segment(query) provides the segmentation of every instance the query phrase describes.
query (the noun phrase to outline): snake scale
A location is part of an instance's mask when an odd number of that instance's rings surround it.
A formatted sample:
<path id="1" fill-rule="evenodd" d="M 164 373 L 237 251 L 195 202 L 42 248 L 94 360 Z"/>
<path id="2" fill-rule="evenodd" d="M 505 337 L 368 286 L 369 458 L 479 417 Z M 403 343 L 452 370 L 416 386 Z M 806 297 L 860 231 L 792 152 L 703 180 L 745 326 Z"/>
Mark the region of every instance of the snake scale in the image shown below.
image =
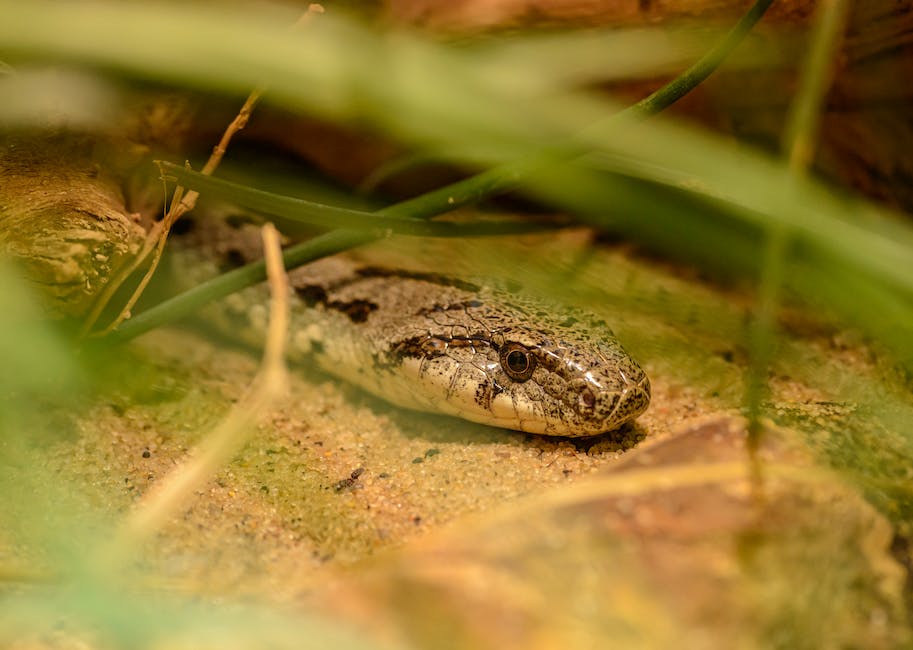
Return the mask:
<path id="1" fill-rule="evenodd" d="M 471 279 L 366 265 L 346 255 L 335 255 L 291 271 L 289 277 L 292 288 L 290 350 L 293 357 L 309 357 L 323 369 L 400 407 L 455 416 L 489 425 L 550 436 L 583 437 L 611 431 L 634 419 L 649 406 L 651 385 L 644 371 L 625 351 L 605 322 L 583 311 L 561 310 L 511 289 Z M 249 224 L 230 225 L 216 221 L 195 222 L 178 246 L 183 267 L 209 274 L 252 261 L 260 256 L 259 230 Z M 230 296 L 208 314 L 237 336 L 256 343 L 263 342 L 267 313 L 267 290 L 263 284 Z"/>

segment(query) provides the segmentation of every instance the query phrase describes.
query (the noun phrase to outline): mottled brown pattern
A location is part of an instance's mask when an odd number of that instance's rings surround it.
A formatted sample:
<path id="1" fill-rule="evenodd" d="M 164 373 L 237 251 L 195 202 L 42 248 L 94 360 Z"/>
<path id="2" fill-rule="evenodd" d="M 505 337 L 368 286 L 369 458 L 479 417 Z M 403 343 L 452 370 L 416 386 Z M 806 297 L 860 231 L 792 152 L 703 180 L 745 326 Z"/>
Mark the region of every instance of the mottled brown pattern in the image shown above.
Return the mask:
<path id="1" fill-rule="evenodd" d="M 378 309 L 378 305 L 369 300 L 360 298 L 345 302 L 330 300 L 324 288 L 316 285 L 305 285 L 295 287 L 296 294 L 310 307 L 321 305 L 326 308 L 335 310 L 346 315 L 355 323 L 364 323 L 372 312 Z"/>
<path id="2" fill-rule="evenodd" d="M 293 348 L 328 371 L 400 406 L 447 414 L 491 425 L 547 435 L 581 437 L 613 430 L 637 417 L 649 404 L 651 386 L 643 370 L 627 353 L 604 322 L 587 313 L 559 307 L 525 295 L 490 280 L 476 281 L 439 274 L 363 265 L 345 256 L 334 256 L 292 271 L 290 277 L 294 291 L 292 334 Z M 257 234 L 252 228 L 233 229 L 213 224 L 196 230 L 208 233 L 206 241 L 188 241 L 187 255 L 207 256 L 209 266 L 218 266 L 225 255 L 247 250 L 254 256 L 259 246 L 244 241 Z M 259 342 L 265 322 L 265 289 L 257 288 L 229 298 L 221 316 L 236 334 L 250 333 Z M 249 315 L 250 328 L 237 328 L 237 321 Z"/>
<path id="3" fill-rule="evenodd" d="M 396 269 L 373 266 L 365 266 L 357 269 L 357 276 L 362 277 L 397 278 L 417 280 L 442 286 L 457 288 L 467 292 L 474 293 L 480 290 L 479 286 L 463 279 L 430 272 L 420 272 L 401 269 Z"/>

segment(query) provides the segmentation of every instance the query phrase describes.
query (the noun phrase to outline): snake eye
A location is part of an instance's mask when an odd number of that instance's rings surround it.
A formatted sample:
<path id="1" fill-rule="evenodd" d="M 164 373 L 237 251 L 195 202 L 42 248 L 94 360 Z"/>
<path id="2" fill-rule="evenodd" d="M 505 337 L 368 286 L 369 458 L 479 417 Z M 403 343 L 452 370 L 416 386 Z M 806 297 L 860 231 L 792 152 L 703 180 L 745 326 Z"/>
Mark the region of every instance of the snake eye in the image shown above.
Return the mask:
<path id="1" fill-rule="evenodd" d="M 515 343 L 510 343 L 502 348 L 500 355 L 500 362 L 503 369 L 508 376 L 512 379 L 519 382 L 525 382 L 531 377 L 536 365 L 535 357 L 524 347 Z"/>

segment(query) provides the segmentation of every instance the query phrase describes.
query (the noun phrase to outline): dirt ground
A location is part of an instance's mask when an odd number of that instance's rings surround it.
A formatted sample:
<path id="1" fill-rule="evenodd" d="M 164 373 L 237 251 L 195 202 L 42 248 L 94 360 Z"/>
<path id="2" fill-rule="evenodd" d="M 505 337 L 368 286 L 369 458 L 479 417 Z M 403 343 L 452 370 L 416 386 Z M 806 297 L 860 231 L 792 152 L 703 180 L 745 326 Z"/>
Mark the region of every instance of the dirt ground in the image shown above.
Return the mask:
<path id="1" fill-rule="evenodd" d="M 589 234 L 576 230 L 562 237 L 528 240 L 500 261 L 529 259 L 529 250 L 544 252 L 558 267 L 573 259 L 581 282 L 570 301 L 602 297 L 616 332 L 652 376 L 653 405 L 632 427 L 591 439 L 565 440 L 524 434 L 398 409 L 311 368 L 294 366 L 289 395 L 262 419 L 241 453 L 178 509 L 143 551 L 138 564 L 160 584 L 205 598 L 252 600 L 326 614 L 363 629 L 373 638 L 425 647 L 552 647 L 559 637 L 580 648 L 611 637 L 659 648 L 686 634 L 688 647 L 709 647 L 734 637 L 762 645 L 779 634 L 795 641 L 809 625 L 819 642 L 865 638 L 871 647 L 889 647 L 907 635 L 902 593 L 906 574 L 892 550 L 893 524 L 862 498 L 860 490 L 826 468 L 825 455 L 836 434 L 867 404 L 861 381 L 876 382 L 883 371 L 876 357 L 852 336 L 817 319 L 789 313 L 767 407 L 772 416 L 805 426 L 805 434 L 770 426 L 753 465 L 740 412 L 745 356 L 740 337 L 750 296 L 657 264 L 625 247 L 591 248 Z M 241 397 L 258 368 L 257 354 L 191 328 L 168 328 L 145 335 L 123 352 L 122 377 L 73 420 L 77 432 L 56 441 L 46 453 L 46 470 L 107 518 L 120 519 L 149 487 L 173 470 Z M 511 267 L 535 284 L 556 272 L 547 268 L 539 277 L 519 263 Z M 479 259 L 493 259 L 497 242 L 482 243 Z M 797 600 L 819 603 L 817 613 L 797 606 Z M 819 616 L 831 616 L 831 627 L 815 625 Z"/>

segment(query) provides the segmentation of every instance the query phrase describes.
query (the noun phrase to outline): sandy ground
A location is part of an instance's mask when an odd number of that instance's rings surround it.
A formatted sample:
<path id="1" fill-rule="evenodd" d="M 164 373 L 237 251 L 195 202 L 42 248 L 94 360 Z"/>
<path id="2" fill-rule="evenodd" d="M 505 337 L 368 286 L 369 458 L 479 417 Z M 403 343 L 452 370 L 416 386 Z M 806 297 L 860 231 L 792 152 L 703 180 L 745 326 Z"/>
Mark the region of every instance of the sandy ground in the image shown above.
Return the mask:
<path id="1" fill-rule="evenodd" d="M 477 573 L 484 584 L 516 560 L 528 594 L 546 590 L 530 558 L 577 558 L 566 570 L 581 573 L 618 565 L 614 579 L 574 586 L 601 595 L 610 582 L 614 591 L 600 601 L 635 629 L 682 607 L 669 604 L 666 591 L 723 602 L 757 603 L 764 598 L 735 598 L 730 582 L 745 571 L 735 559 L 734 538 L 742 539 L 753 504 L 743 426 L 738 419 L 745 354 L 738 335 L 748 299 L 734 289 L 722 289 L 670 268 L 660 268 L 620 247 L 590 253 L 579 267 L 585 300 L 600 291 L 613 315 L 616 332 L 651 374 L 653 405 L 633 427 L 588 440 L 548 439 L 399 409 L 310 368 L 294 367 L 289 394 L 273 412 L 266 413 L 239 455 L 181 505 L 141 552 L 138 564 L 159 582 L 182 593 L 326 609 L 346 620 L 390 621 L 390 584 L 405 580 L 403 567 L 438 566 L 458 548 L 517 548 L 514 559 L 459 559 L 459 579 L 446 579 L 451 588 Z M 72 432 L 49 445 L 43 469 L 103 519 L 121 519 L 149 487 L 177 468 L 193 447 L 241 397 L 259 367 L 255 353 L 212 340 L 196 330 L 173 328 L 150 333 L 132 344 L 117 366 L 124 375 L 98 394 L 84 412 L 71 415 Z M 612 555 L 607 538 L 629 544 L 651 536 L 638 527 L 611 527 L 599 509 L 566 529 L 575 535 L 553 543 L 575 549 L 574 554 L 554 556 L 529 541 L 565 533 L 555 502 L 591 503 L 593 486 L 635 458 L 652 466 L 656 458 L 638 450 L 689 436 L 699 441 L 670 447 L 678 464 L 698 463 L 723 438 L 739 471 L 712 490 L 681 502 L 670 522 L 685 522 L 683 510 L 706 502 L 707 510 L 688 511 L 687 522 L 711 525 L 726 508 L 707 499 L 720 493 L 737 494 L 738 508 L 720 527 L 713 553 L 690 555 L 691 543 L 654 549 L 654 559 Z M 779 441 L 768 455 L 770 462 L 818 469 L 835 425 L 860 407 L 845 398 L 858 384 L 814 386 L 806 378 L 842 375 L 850 362 L 858 375 L 879 376 L 877 359 L 838 330 L 814 320 L 800 319 L 783 345 L 768 404 L 770 412 L 805 424 L 810 436 L 779 432 L 774 438 L 802 451 L 783 454 Z M 854 619 L 846 626 L 887 646 L 898 634 L 900 587 L 904 573 L 889 552 L 891 524 L 861 499 L 858 491 L 831 477 L 805 501 L 778 509 L 788 530 L 807 518 L 820 523 L 825 511 L 847 524 L 845 548 L 860 548 L 844 565 L 865 565 L 845 580 L 876 584 L 862 600 L 883 602 L 877 630 Z M 547 647 L 559 628 L 543 630 L 527 622 L 516 629 L 538 630 L 536 638 L 503 631 L 494 623 L 460 637 L 457 647 L 476 647 L 490 630 L 485 646 Z M 705 611 L 689 614 L 649 641 L 659 647 L 682 629 L 704 629 L 700 638 L 712 639 L 749 614 L 733 614 L 726 624 L 709 622 Z M 655 566 L 657 557 L 680 557 L 707 571 L 683 573 L 675 590 L 651 577 L 647 584 L 637 566 Z M 501 606 L 517 595 L 520 610 L 549 614 L 551 602 L 526 599 L 502 585 L 493 592 Z M 599 494 L 616 511 L 653 512 L 619 498 L 616 485 Z M 582 648 L 606 631 L 556 615 L 554 624 L 589 630 L 579 638 Z M 633 612 L 616 612 L 624 583 L 641 599 Z M 579 233 L 560 243 L 574 260 L 588 240 Z M 428 647 L 423 633 L 391 633 L 383 634 Z M 773 487 L 771 495 L 803 495 L 809 487 Z M 696 574 L 716 576 L 711 584 L 698 584 Z M 806 539 L 803 548 L 820 555 L 825 552 Z M 471 601 L 474 589 L 464 584 L 458 592 Z M 352 587 L 374 574 L 373 586 Z M 414 597 L 402 607 L 422 610 Z M 688 474 L 702 476 L 699 463 Z M 843 515 L 828 510 L 841 503 Z"/>

